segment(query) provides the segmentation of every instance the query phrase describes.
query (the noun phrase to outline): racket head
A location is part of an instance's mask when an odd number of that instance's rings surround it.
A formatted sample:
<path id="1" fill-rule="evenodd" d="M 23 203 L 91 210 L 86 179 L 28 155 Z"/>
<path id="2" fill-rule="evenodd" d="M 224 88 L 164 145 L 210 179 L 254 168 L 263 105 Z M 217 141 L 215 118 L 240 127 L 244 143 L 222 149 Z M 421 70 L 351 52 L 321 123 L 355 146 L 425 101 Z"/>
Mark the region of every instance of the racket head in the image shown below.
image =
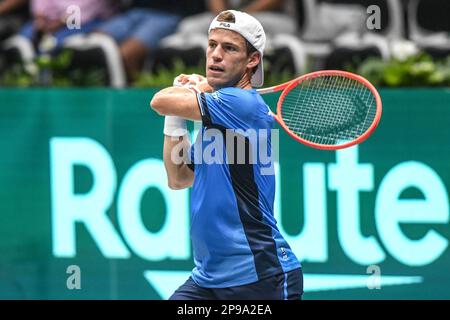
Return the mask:
<path id="1" fill-rule="evenodd" d="M 366 79 L 353 73 L 337 70 L 325 70 L 307 74 L 291 81 L 283 90 L 277 104 L 277 114 L 274 116 L 276 120 L 291 137 L 299 142 L 311 147 L 324 150 L 336 150 L 346 148 L 362 142 L 371 135 L 379 123 L 382 111 L 382 103 L 381 98 L 375 87 Z"/>

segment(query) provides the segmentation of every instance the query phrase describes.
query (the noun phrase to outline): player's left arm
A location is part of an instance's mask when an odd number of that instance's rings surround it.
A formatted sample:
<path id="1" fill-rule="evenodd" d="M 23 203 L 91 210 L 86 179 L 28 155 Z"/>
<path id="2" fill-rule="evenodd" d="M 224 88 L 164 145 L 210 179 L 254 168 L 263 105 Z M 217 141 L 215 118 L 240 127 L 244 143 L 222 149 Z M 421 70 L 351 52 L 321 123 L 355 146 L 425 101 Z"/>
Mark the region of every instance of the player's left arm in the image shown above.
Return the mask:
<path id="1" fill-rule="evenodd" d="M 163 89 L 154 95 L 150 103 L 151 108 L 161 115 L 169 115 L 178 116 L 186 119 L 201 121 L 201 115 L 198 103 L 197 94 L 199 92 L 211 92 L 212 88 L 208 84 L 205 78 L 202 77 L 202 79 L 190 88 L 182 87 L 170 87 Z"/>
<path id="2" fill-rule="evenodd" d="M 161 115 L 166 115 L 177 116 L 191 120 L 201 120 L 201 116 L 196 95 L 195 92 L 189 89 L 180 87 L 169 87 L 160 91 L 154 95 L 150 103 L 151 108 Z"/>

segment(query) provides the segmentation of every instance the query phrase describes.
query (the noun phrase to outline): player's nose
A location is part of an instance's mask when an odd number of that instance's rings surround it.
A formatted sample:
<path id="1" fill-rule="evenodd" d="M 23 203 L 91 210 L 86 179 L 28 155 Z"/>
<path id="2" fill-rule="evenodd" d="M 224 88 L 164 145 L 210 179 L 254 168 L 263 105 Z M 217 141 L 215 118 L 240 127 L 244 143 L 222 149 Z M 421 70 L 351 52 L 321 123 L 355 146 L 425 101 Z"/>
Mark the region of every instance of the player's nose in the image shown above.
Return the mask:
<path id="1" fill-rule="evenodd" d="M 212 52 L 211 55 L 214 61 L 221 61 L 223 58 L 223 51 L 221 47 L 220 46 L 216 46 Z"/>

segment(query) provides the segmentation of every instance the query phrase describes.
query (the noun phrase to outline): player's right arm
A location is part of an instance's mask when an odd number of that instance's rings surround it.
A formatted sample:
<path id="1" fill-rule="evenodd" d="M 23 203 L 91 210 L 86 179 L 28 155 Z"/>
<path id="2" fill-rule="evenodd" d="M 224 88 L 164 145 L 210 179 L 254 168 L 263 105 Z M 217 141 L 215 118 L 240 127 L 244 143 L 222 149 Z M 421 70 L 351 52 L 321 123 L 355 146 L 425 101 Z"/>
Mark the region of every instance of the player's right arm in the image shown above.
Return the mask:
<path id="1" fill-rule="evenodd" d="M 192 169 L 188 167 L 188 151 L 190 147 L 189 136 L 187 134 L 178 137 L 166 135 L 164 136 L 163 159 L 168 179 L 168 185 L 170 189 L 177 190 L 187 188 L 193 185 L 194 177 L 194 173 Z"/>
<path id="2" fill-rule="evenodd" d="M 190 143 L 186 128 L 186 119 L 197 120 L 201 119 L 195 92 L 186 88 L 190 84 L 197 84 L 194 82 L 188 83 L 188 76 L 181 75 L 174 80 L 174 86 L 162 90 L 155 95 L 150 104 L 152 108 L 161 115 L 165 115 L 164 138 L 163 159 L 168 179 L 168 184 L 169 188 L 176 190 L 187 188 L 192 186 L 194 178 L 193 166 L 188 166 L 187 163 L 190 163 L 188 154 L 190 146 Z"/>

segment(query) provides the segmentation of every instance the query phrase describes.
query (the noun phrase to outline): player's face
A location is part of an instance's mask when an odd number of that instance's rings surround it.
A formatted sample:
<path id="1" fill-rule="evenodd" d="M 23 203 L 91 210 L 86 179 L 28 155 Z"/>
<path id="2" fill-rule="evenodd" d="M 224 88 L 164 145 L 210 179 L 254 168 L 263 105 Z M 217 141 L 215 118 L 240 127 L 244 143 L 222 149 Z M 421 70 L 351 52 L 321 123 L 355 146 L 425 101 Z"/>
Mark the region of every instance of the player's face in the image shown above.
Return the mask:
<path id="1" fill-rule="evenodd" d="M 246 71 L 250 60 L 247 54 L 246 43 L 244 38 L 236 32 L 223 29 L 215 29 L 210 32 L 208 42 L 208 47 L 206 53 L 206 74 L 209 85 L 216 90 L 225 87 L 234 86 L 242 77 Z"/>

